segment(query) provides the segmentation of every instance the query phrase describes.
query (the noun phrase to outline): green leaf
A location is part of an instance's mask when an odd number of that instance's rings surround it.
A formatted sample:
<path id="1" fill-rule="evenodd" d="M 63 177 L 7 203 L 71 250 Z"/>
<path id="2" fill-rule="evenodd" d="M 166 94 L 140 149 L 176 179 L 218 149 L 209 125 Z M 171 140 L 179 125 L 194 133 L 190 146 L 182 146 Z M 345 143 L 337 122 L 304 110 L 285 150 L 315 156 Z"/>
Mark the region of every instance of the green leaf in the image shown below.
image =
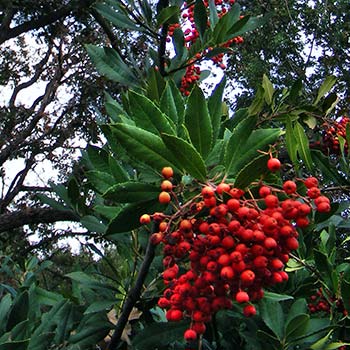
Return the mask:
<path id="1" fill-rule="evenodd" d="M 293 129 L 294 133 L 294 137 L 297 143 L 297 147 L 298 153 L 300 157 L 303 161 L 308 169 L 311 170 L 313 169 L 313 164 L 309 146 L 309 141 L 303 127 L 302 126 L 299 122 L 296 122 Z"/>
<path id="2" fill-rule="evenodd" d="M 291 87 L 288 100 L 289 100 L 291 104 L 295 104 L 298 98 L 301 94 L 303 86 L 302 83 L 302 78 L 301 80 L 300 78 L 293 82 L 293 83 L 292 87 Z"/>
<path id="3" fill-rule="evenodd" d="M 165 81 L 163 77 L 161 76 L 160 72 L 152 67 L 149 71 L 148 74 L 147 85 L 146 89 L 147 93 L 147 97 L 154 101 L 158 102 L 163 91 L 164 91 L 165 85 Z"/>
<path id="4" fill-rule="evenodd" d="M 15 299 L 13 301 L 11 309 L 10 309 L 8 318 L 6 326 L 6 330 L 9 331 L 13 328 L 19 323 L 27 319 L 27 317 L 29 309 L 29 297 L 28 290 L 27 292 L 26 290 L 21 293 L 17 295 Z"/>
<path id="5" fill-rule="evenodd" d="M 286 137 L 285 135 L 287 149 L 288 153 L 289 156 L 294 165 L 297 165 L 298 158 L 297 157 L 297 150 L 298 152 L 297 142 L 294 135 L 294 131 L 292 123 L 290 116 L 287 116 L 286 119 Z"/>
<path id="6" fill-rule="evenodd" d="M 244 189 L 244 188 L 248 186 L 255 180 L 261 177 L 261 175 L 267 172 L 267 170 L 266 165 L 269 158 L 268 155 L 263 154 L 255 158 L 243 167 L 238 173 L 236 177 L 236 180 L 234 181 L 235 187 Z"/>
<path id="7" fill-rule="evenodd" d="M 262 299 L 259 305 L 260 314 L 262 318 L 265 323 L 272 331 L 276 335 L 279 340 L 282 340 L 284 336 L 284 316 L 283 311 L 281 306 L 278 302 Z"/>
<path id="8" fill-rule="evenodd" d="M 137 126 L 143 129 L 151 132 L 155 134 L 159 135 L 163 132 L 171 134 L 175 132 L 174 128 L 171 125 L 167 118 L 155 104 L 149 99 L 143 95 L 137 93 L 131 90 L 129 93 L 130 108 L 130 112 Z"/>
<path id="9" fill-rule="evenodd" d="M 250 15 L 245 16 L 234 24 L 227 32 L 227 39 L 228 39 L 234 36 L 238 36 L 250 31 L 252 31 L 262 26 L 269 21 L 272 16 L 272 13 L 271 13 L 264 16 L 254 17 L 248 16 Z"/>
<path id="10" fill-rule="evenodd" d="M 333 272 L 333 268 L 331 264 L 328 259 L 327 255 L 320 251 L 316 249 L 314 249 L 314 256 L 315 264 L 317 267 L 318 271 L 320 271 L 326 282 L 329 287 L 333 286 L 334 291 L 336 287 L 333 282 L 333 276 L 332 278 Z"/>
<path id="11" fill-rule="evenodd" d="M 206 181 L 206 168 L 203 160 L 201 156 L 191 144 L 184 140 L 175 136 L 171 135 L 163 134 L 162 136 L 165 143 L 167 147 L 173 154 L 177 161 L 177 163 L 184 171 L 188 173 L 195 178 L 201 181 Z"/>
<path id="12" fill-rule="evenodd" d="M 84 314 L 94 313 L 102 311 L 107 311 L 109 310 L 116 304 L 117 300 L 118 299 L 113 299 L 115 300 L 108 300 L 96 301 L 90 304 L 86 310 L 85 310 Z"/>
<path id="13" fill-rule="evenodd" d="M 176 125 L 182 124 L 184 115 L 185 108 L 183 99 L 180 92 L 177 88 L 173 80 L 169 80 L 167 83 L 163 93 L 160 100 L 160 108 L 174 123 Z"/>
<path id="14" fill-rule="evenodd" d="M 262 110 L 264 106 L 265 101 L 264 94 L 265 96 L 265 92 L 262 86 L 259 86 L 253 101 L 251 105 L 249 106 L 248 110 L 248 114 L 251 115 L 255 115 L 259 114 Z"/>
<path id="15" fill-rule="evenodd" d="M 277 302 L 282 301 L 288 300 L 292 300 L 293 298 L 292 296 L 284 294 L 278 294 L 273 292 L 265 291 L 264 292 L 264 299 L 266 299 Z"/>
<path id="16" fill-rule="evenodd" d="M 131 20 L 129 16 L 126 16 L 123 12 L 119 10 L 115 7 L 110 6 L 106 4 L 100 3 L 98 3 L 94 5 L 94 7 L 100 14 L 102 16 L 116 26 L 116 27 L 126 29 L 137 31 L 141 31 L 143 28 L 137 25 Z"/>
<path id="17" fill-rule="evenodd" d="M 211 95 L 208 99 L 208 108 L 212 126 L 213 132 L 213 142 L 215 142 L 219 134 L 221 122 L 221 118 L 223 114 L 223 101 L 222 103 L 223 93 L 225 88 L 226 82 L 226 77 L 224 76 L 220 82 L 221 83 L 217 84 L 214 90 Z"/>
<path id="18" fill-rule="evenodd" d="M 86 176 L 89 181 L 89 182 L 95 189 L 97 191 L 100 193 L 103 193 L 116 183 L 116 182 L 115 178 L 111 175 L 107 173 L 99 171 L 92 171 L 94 170 L 86 172 Z"/>
<path id="19" fill-rule="evenodd" d="M 158 171 L 165 166 L 171 166 L 175 172 L 177 167 L 174 164 L 175 159 L 166 146 L 160 137 L 152 133 L 137 127 L 118 123 L 110 126 L 113 134 L 117 139 L 123 148 L 127 151 L 129 155 L 141 162 L 149 165 Z"/>
<path id="20" fill-rule="evenodd" d="M 201 40 L 203 43 L 204 35 L 204 34 L 207 28 L 207 24 L 208 20 L 207 16 L 206 7 L 203 2 L 202 0 L 196 0 L 194 8 L 194 20 Z"/>
<path id="21" fill-rule="evenodd" d="M 85 227 L 91 232 L 95 232 L 97 233 L 104 234 L 106 229 L 106 225 L 101 222 L 97 217 L 90 215 L 85 215 L 87 216 L 83 216 L 80 220 L 80 223 Z"/>
<path id="22" fill-rule="evenodd" d="M 286 328 L 287 327 L 290 321 L 299 315 L 307 313 L 308 310 L 306 300 L 303 298 L 299 299 L 297 299 L 291 306 L 288 313 L 285 324 L 286 324 Z"/>
<path id="23" fill-rule="evenodd" d="M 104 198 L 112 200 L 118 203 L 129 203 L 142 201 L 149 200 L 157 198 L 160 192 L 160 187 L 149 184 L 138 182 L 126 182 L 124 183 L 116 184 L 107 190 L 103 195 Z"/>
<path id="24" fill-rule="evenodd" d="M 253 130 L 256 124 L 257 118 L 252 116 L 249 116 L 241 121 L 236 127 L 233 131 L 231 136 L 226 146 L 224 157 L 224 163 L 226 168 L 227 174 L 235 174 L 239 169 L 236 164 L 240 159 L 242 155 L 242 148 L 247 141 Z"/>
<path id="25" fill-rule="evenodd" d="M 149 201 L 133 203 L 126 206 L 113 218 L 109 224 L 106 232 L 106 236 L 111 235 L 117 233 L 123 233 L 128 232 L 141 226 L 140 221 L 139 223 L 140 216 L 146 213 L 148 214 L 152 214 L 157 211 L 161 211 L 164 210 L 164 205 L 161 205 L 158 200 L 158 199 Z"/>
<path id="26" fill-rule="evenodd" d="M 91 59 L 95 65 L 100 74 L 113 81 L 123 84 L 127 86 L 136 87 L 140 85 L 137 78 L 126 63 L 123 62 L 123 61 L 117 52 L 110 48 L 103 48 L 90 44 L 84 46 L 85 47 Z"/>
<path id="27" fill-rule="evenodd" d="M 341 294 L 345 309 L 346 309 L 349 314 L 350 312 L 350 281 L 343 278 L 341 281 Z"/>
<path id="28" fill-rule="evenodd" d="M 185 47 L 185 41 L 184 34 L 181 28 L 176 28 L 174 31 L 172 38 L 172 41 L 174 48 L 176 56 L 171 60 L 171 63 L 169 69 L 170 70 L 177 68 L 183 65 L 183 64 L 187 59 L 187 55 L 188 51 Z"/>
<path id="29" fill-rule="evenodd" d="M 316 105 L 318 104 L 322 97 L 326 95 L 332 88 L 336 82 L 337 80 L 338 79 L 334 76 L 328 76 L 324 81 L 318 91 L 317 97 L 316 98 L 313 104 Z"/>
<path id="30" fill-rule="evenodd" d="M 110 169 L 109 164 L 109 153 L 104 149 L 96 146 L 90 145 L 89 144 L 86 148 L 86 153 L 87 151 L 88 158 L 93 168 L 93 169 L 90 170 L 95 170 L 103 172 L 109 173 Z"/>
<path id="31" fill-rule="evenodd" d="M 215 27 L 219 20 L 217 9 L 215 4 L 214 0 L 209 0 L 209 15 L 210 27 L 213 28 Z"/>
<path id="32" fill-rule="evenodd" d="M 241 8 L 239 4 L 235 2 L 234 4 L 228 12 L 223 16 L 222 16 L 216 24 L 213 31 L 213 41 L 218 44 L 219 44 L 225 41 L 228 35 L 228 30 L 233 27 L 234 23 L 235 23 L 239 20 Z"/>
<path id="33" fill-rule="evenodd" d="M 196 84 L 190 94 L 188 98 L 188 102 L 186 111 L 185 116 L 185 126 L 187 127 L 190 137 L 192 143 L 197 150 L 204 159 L 210 152 L 212 145 L 213 135 L 213 131 L 209 114 L 206 100 L 202 91 Z"/>
<path id="34" fill-rule="evenodd" d="M 286 337 L 288 341 L 292 341 L 295 338 L 305 334 L 310 318 L 311 317 L 307 314 L 300 314 L 298 315 L 292 319 L 290 321 L 286 326 Z"/>
<path id="35" fill-rule="evenodd" d="M 68 340 L 68 344 L 73 344 L 78 346 L 78 349 L 90 349 L 92 344 L 94 346 L 105 338 L 112 328 L 113 325 L 108 321 L 106 315 L 99 313 L 90 313 L 85 315 L 81 321 L 75 332 L 71 334 Z"/>
<path id="36" fill-rule="evenodd" d="M 11 341 L 4 343 L 0 344 L 0 350 L 23 350 L 27 349 L 27 347 L 29 340 L 27 339 L 25 340 L 15 341 Z"/>
<path id="37" fill-rule="evenodd" d="M 0 304 L 0 333 L 1 335 L 2 331 L 5 331 L 6 320 L 7 320 L 9 313 L 9 311 L 12 305 L 12 299 L 10 294 L 6 294 L 6 295 L 2 297 Z"/>
<path id="38" fill-rule="evenodd" d="M 158 27 L 159 27 L 165 23 L 177 23 L 180 12 L 180 10 L 178 6 L 169 6 L 164 8 L 163 8 L 157 16 L 157 23 Z"/>
<path id="39" fill-rule="evenodd" d="M 34 295 L 35 301 L 39 303 L 40 304 L 45 305 L 52 306 L 59 302 L 63 299 L 63 295 L 49 291 L 39 287 L 40 286 L 36 286 L 34 290 Z"/>
<path id="40" fill-rule="evenodd" d="M 171 343 L 178 340 L 183 338 L 183 333 L 188 327 L 188 323 L 182 322 L 176 322 L 170 323 L 166 322 L 160 322 L 147 325 L 144 329 L 135 336 L 132 342 L 133 347 L 137 350 L 153 350 L 157 348 L 163 348 L 167 346 Z"/>
<path id="41" fill-rule="evenodd" d="M 117 183 L 129 181 L 129 176 L 127 172 L 126 171 L 117 160 L 110 155 L 109 158 L 109 164 L 110 170 L 115 179 Z"/>
<path id="42" fill-rule="evenodd" d="M 273 95 L 274 93 L 274 89 L 272 84 L 268 77 L 264 74 L 263 77 L 262 87 L 264 88 L 264 97 L 267 104 L 270 105 L 272 104 Z"/>

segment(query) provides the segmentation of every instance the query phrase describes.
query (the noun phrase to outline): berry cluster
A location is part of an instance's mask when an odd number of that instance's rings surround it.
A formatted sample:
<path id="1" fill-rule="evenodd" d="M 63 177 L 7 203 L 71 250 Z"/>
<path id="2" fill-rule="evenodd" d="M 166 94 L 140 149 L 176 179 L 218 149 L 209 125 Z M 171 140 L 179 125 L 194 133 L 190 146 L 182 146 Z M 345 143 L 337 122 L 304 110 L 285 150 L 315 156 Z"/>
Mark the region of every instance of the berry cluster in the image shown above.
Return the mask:
<path id="1" fill-rule="evenodd" d="M 333 304 L 334 306 L 335 304 L 335 310 L 345 316 L 347 315 L 347 312 L 344 306 L 342 299 L 336 297 L 329 294 L 330 293 L 325 292 L 321 288 L 317 290 L 316 294 L 311 295 L 309 299 L 308 307 L 310 312 L 312 313 L 316 313 L 321 312 L 330 313 Z M 326 297 L 325 294 L 326 293 Z"/>
<path id="2" fill-rule="evenodd" d="M 178 28 L 183 28 L 186 47 L 189 49 L 195 44 L 199 36 L 199 35 L 194 18 L 194 10 L 195 6 L 193 2 L 189 5 L 185 2 L 183 6 L 182 18 L 181 23 L 176 23 L 169 25 L 167 42 L 170 42 L 175 30 Z M 213 50 L 213 47 L 208 47 L 202 52 L 198 53 L 188 62 L 190 66 L 187 66 L 185 74 L 181 81 L 180 91 L 187 97 L 191 88 L 195 82 L 199 79 L 200 73 L 200 67 L 194 64 L 199 61 Z M 224 16 L 233 4 L 234 4 L 235 0 L 214 0 L 217 9 L 218 17 Z M 224 53 L 219 53 L 211 58 L 212 62 L 218 67 L 222 69 L 226 69 L 226 65 L 223 63 Z M 239 36 L 231 39 L 221 45 L 223 47 L 227 48 L 243 42 L 243 38 Z M 209 1 L 204 0 L 204 6 L 209 9 Z"/>
<path id="3" fill-rule="evenodd" d="M 323 133 L 323 143 L 324 151 L 328 153 L 328 154 L 332 154 L 339 155 L 341 150 L 340 149 L 339 136 L 343 137 L 346 141 L 346 126 L 350 123 L 350 118 L 343 116 L 339 122 L 335 122 L 331 125 L 328 123 L 323 125 L 325 129 Z M 347 155 L 349 145 L 348 145 L 347 141 L 344 146 L 344 150 Z"/>
<path id="4" fill-rule="evenodd" d="M 191 325 L 184 335 L 186 341 L 193 341 L 206 330 L 206 323 L 210 321 L 213 314 L 222 309 L 231 308 L 233 300 L 242 305 L 244 315 L 248 317 L 256 314 L 256 309 L 252 303 L 262 298 L 264 294 L 263 288 L 287 281 L 289 276 L 283 269 L 289 258 L 289 253 L 299 247 L 297 227 L 306 227 L 309 223 L 308 217 L 314 205 L 319 211 L 330 211 L 329 199 L 320 195 L 317 178 L 310 177 L 304 181 L 307 191 L 307 197 L 300 196 L 297 192 L 297 184 L 293 181 L 285 181 L 281 189 L 259 183 L 255 191 L 259 194 L 254 198 L 250 190 L 246 193 L 242 190 L 224 182 L 217 185 L 209 184 L 202 187 L 200 193 L 187 202 L 177 201 L 178 210 L 171 216 L 160 213 L 140 217 L 141 223 L 148 223 L 153 219 L 159 225 L 159 232 L 153 233 L 150 239 L 153 244 L 163 243 L 163 278 L 166 288 L 158 303 L 160 307 L 167 309 L 166 318 L 170 321 L 177 321 L 187 318 L 191 318 Z M 171 168 L 164 168 L 162 172 L 164 178 L 158 200 L 162 203 L 169 203 L 176 194 L 170 181 L 173 174 Z M 271 158 L 267 166 L 276 172 L 278 159 Z"/>

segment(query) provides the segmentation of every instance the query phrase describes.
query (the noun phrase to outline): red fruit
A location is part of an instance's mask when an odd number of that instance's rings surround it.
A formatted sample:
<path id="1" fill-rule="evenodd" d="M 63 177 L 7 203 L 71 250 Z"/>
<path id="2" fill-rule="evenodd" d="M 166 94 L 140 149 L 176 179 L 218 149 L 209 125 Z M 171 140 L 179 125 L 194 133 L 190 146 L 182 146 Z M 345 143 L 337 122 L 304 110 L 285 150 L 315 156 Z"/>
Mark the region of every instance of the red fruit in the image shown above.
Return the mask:
<path id="1" fill-rule="evenodd" d="M 243 196 L 244 192 L 244 191 L 238 188 L 232 188 L 229 192 L 229 193 L 233 198 L 238 199 Z"/>
<path id="2" fill-rule="evenodd" d="M 225 266 L 226 266 L 230 265 L 231 261 L 230 255 L 226 254 L 222 254 L 224 255 L 220 255 L 217 261 L 220 265 Z"/>
<path id="3" fill-rule="evenodd" d="M 241 291 L 237 293 L 235 298 L 238 303 L 245 303 L 249 301 L 250 299 L 248 293 L 244 292 L 245 291 Z"/>
<path id="4" fill-rule="evenodd" d="M 254 305 L 247 305 L 243 308 L 243 312 L 244 316 L 249 317 L 255 316 L 256 314 L 256 309 Z"/>
<path id="5" fill-rule="evenodd" d="M 267 195 L 264 199 L 265 203 L 268 208 L 274 208 L 278 206 L 279 202 L 279 201 L 277 196 L 270 194 L 272 195 Z"/>
<path id="6" fill-rule="evenodd" d="M 198 334 L 204 334 L 206 330 L 206 326 L 204 322 L 194 322 L 192 325 L 192 329 Z"/>
<path id="7" fill-rule="evenodd" d="M 312 187 L 308 189 L 307 194 L 310 198 L 314 199 L 320 196 L 321 193 L 319 188 L 315 187 Z"/>
<path id="8" fill-rule="evenodd" d="M 159 232 L 157 233 L 153 233 L 150 238 L 150 240 L 153 245 L 157 245 L 161 242 L 163 238 L 163 234 Z"/>
<path id="9" fill-rule="evenodd" d="M 279 259 L 278 258 L 274 258 L 274 259 L 270 261 L 270 266 L 275 270 L 279 270 L 283 268 L 284 266 L 283 262 Z"/>
<path id="10" fill-rule="evenodd" d="M 255 278 L 255 275 L 253 271 L 249 270 L 246 270 L 241 273 L 240 278 L 243 284 L 248 285 L 252 284 Z"/>
<path id="11" fill-rule="evenodd" d="M 173 186 L 173 184 L 168 180 L 164 180 L 163 182 L 162 180 L 161 187 L 162 191 L 166 191 L 168 192 L 172 190 Z"/>
<path id="12" fill-rule="evenodd" d="M 187 329 L 184 334 L 184 339 L 189 342 L 193 341 L 197 339 L 197 335 L 196 331 L 195 331 L 192 329 Z"/>
<path id="13" fill-rule="evenodd" d="M 268 263 L 268 260 L 266 256 L 257 256 L 253 261 L 254 266 L 258 268 L 263 268 L 267 267 Z"/>
<path id="14" fill-rule="evenodd" d="M 308 226 L 309 224 L 310 223 L 308 218 L 306 217 L 300 217 L 296 219 L 296 225 L 301 228 L 304 228 Z"/>
<path id="15" fill-rule="evenodd" d="M 330 203 L 326 202 L 322 202 L 317 205 L 317 211 L 322 213 L 326 213 L 330 211 L 331 209 Z"/>
<path id="16" fill-rule="evenodd" d="M 217 186 L 216 191 L 217 193 L 221 195 L 224 192 L 229 192 L 231 188 L 229 184 L 223 183 L 221 183 Z"/>
<path id="17" fill-rule="evenodd" d="M 285 181 L 283 185 L 283 189 L 287 194 L 291 194 L 296 192 L 297 186 L 295 182 L 293 181 L 287 180 L 289 181 Z"/>
<path id="18" fill-rule="evenodd" d="M 210 208 L 215 206 L 216 204 L 216 200 L 215 196 L 210 197 L 204 198 L 204 204 L 205 206 Z"/>
<path id="19" fill-rule="evenodd" d="M 320 196 L 316 198 L 315 197 L 314 202 L 317 207 L 321 202 L 325 202 L 330 203 L 329 197 L 328 199 L 326 196 Z"/>
<path id="20" fill-rule="evenodd" d="M 317 178 L 313 177 L 308 177 L 310 178 L 305 179 L 304 183 L 307 188 L 316 187 L 318 187 L 318 183 L 319 185 Z"/>
<path id="21" fill-rule="evenodd" d="M 271 194 L 271 190 L 270 188 L 266 186 L 262 186 L 261 188 L 260 186 L 259 192 L 259 196 L 262 198 L 266 197 L 267 195 Z"/>
<path id="22" fill-rule="evenodd" d="M 264 241 L 264 245 L 266 249 L 271 250 L 269 249 L 273 249 L 277 247 L 277 243 L 275 239 L 271 237 L 267 237 Z"/>
<path id="23" fill-rule="evenodd" d="M 276 172 L 276 171 L 280 170 L 281 166 L 281 164 L 279 160 L 280 159 L 274 158 L 270 158 L 267 163 L 267 165 L 268 169 L 272 172 Z"/>
<path id="24" fill-rule="evenodd" d="M 291 250 L 295 250 L 298 249 L 299 245 L 298 241 L 295 237 L 291 237 L 286 240 L 286 244 L 287 248 Z"/>
<path id="25" fill-rule="evenodd" d="M 166 317 L 168 321 L 178 321 L 182 320 L 183 316 L 183 312 L 181 310 L 175 309 L 169 309 L 166 313 Z"/>
<path id="26" fill-rule="evenodd" d="M 164 191 L 162 191 L 159 195 L 158 199 L 161 204 L 166 204 L 170 202 L 171 201 L 171 197 L 169 193 Z"/>
<path id="27" fill-rule="evenodd" d="M 179 229 L 183 231 L 190 231 L 192 228 L 192 224 L 190 220 L 185 219 L 180 222 Z"/>
<path id="28" fill-rule="evenodd" d="M 238 199 L 236 199 L 232 198 L 227 201 L 227 205 L 228 209 L 230 212 L 234 212 L 238 210 L 240 207 L 240 203 Z"/>
<path id="29" fill-rule="evenodd" d="M 214 190 L 213 188 L 209 186 L 206 186 L 202 188 L 201 193 L 204 199 L 205 198 L 209 198 L 214 196 L 215 194 Z"/>
<path id="30" fill-rule="evenodd" d="M 279 273 L 280 272 L 274 272 L 272 275 L 272 281 L 277 284 L 277 283 L 281 283 L 283 282 L 283 278 L 282 277 Z"/>
<path id="31" fill-rule="evenodd" d="M 227 280 L 231 280 L 234 276 L 235 273 L 234 272 L 233 268 L 230 266 L 226 266 L 222 268 L 220 272 L 220 276 L 224 279 Z"/>
<path id="32" fill-rule="evenodd" d="M 150 215 L 146 214 L 143 214 L 140 218 L 140 223 L 142 224 L 146 224 L 150 223 L 151 219 Z"/>
<path id="33" fill-rule="evenodd" d="M 167 179 L 172 177 L 174 173 L 173 174 L 173 169 L 170 167 L 163 167 L 162 171 L 161 172 L 163 177 Z"/>
<path id="34" fill-rule="evenodd" d="M 223 238 L 221 242 L 222 247 L 226 249 L 230 249 L 234 247 L 235 245 L 235 241 L 233 237 L 231 236 L 227 236 Z"/>

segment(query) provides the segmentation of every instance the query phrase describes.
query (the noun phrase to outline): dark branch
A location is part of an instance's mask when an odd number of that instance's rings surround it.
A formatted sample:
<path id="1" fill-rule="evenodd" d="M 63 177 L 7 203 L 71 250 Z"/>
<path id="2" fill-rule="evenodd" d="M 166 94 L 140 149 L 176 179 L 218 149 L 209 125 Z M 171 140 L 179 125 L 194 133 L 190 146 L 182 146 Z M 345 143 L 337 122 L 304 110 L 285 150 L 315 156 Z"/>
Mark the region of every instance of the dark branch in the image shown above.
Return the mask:
<path id="1" fill-rule="evenodd" d="M 24 225 L 48 223 L 54 223 L 60 221 L 80 221 L 79 216 L 73 212 L 68 210 L 62 210 L 47 208 L 27 208 L 27 209 L 5 213 L 0 215 L 0 232 L 4 232 L 24 226 Z"/>

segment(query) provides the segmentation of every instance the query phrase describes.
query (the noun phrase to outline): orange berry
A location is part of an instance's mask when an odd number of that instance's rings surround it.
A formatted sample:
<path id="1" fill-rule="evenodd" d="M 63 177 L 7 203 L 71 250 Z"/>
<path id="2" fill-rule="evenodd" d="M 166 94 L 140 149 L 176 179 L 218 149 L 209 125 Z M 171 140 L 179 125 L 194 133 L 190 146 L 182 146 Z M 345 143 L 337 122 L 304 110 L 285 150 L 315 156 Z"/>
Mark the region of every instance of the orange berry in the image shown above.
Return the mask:
<path id="1" fill-rule="evenodd" d="M 173 185 L 169 180 L 165 180 L 164 181 L 163 180 L 161 184 L 161 188 L 163 191 L 167 191 L 168 192 L 172 190 L 173 186 Z"/>
<path id="2" fill-rule="evenodd" d="M 164 191 L 162 191 L 159 195 L 158 199 L 161 204 L 166 204 L 170 202 L 171 201 L 171 197 L 169 193 Z"/>
<path id="3" fill-rule="evenodd" d="M 140 223 L 142 224 L 146 224 L 150 223 L 151 219 L 150 215 L 146 214 L 143 214 L 140 218 Z"/>
<path id="4" fill-rule="evenodd" d="M 163 177 L 167 179 L 171 178 L 172 177 L 174 173 L 173 174 L 173 169 L 170 167 L 163 167 L 162 171 L 161 172 Z"/>

